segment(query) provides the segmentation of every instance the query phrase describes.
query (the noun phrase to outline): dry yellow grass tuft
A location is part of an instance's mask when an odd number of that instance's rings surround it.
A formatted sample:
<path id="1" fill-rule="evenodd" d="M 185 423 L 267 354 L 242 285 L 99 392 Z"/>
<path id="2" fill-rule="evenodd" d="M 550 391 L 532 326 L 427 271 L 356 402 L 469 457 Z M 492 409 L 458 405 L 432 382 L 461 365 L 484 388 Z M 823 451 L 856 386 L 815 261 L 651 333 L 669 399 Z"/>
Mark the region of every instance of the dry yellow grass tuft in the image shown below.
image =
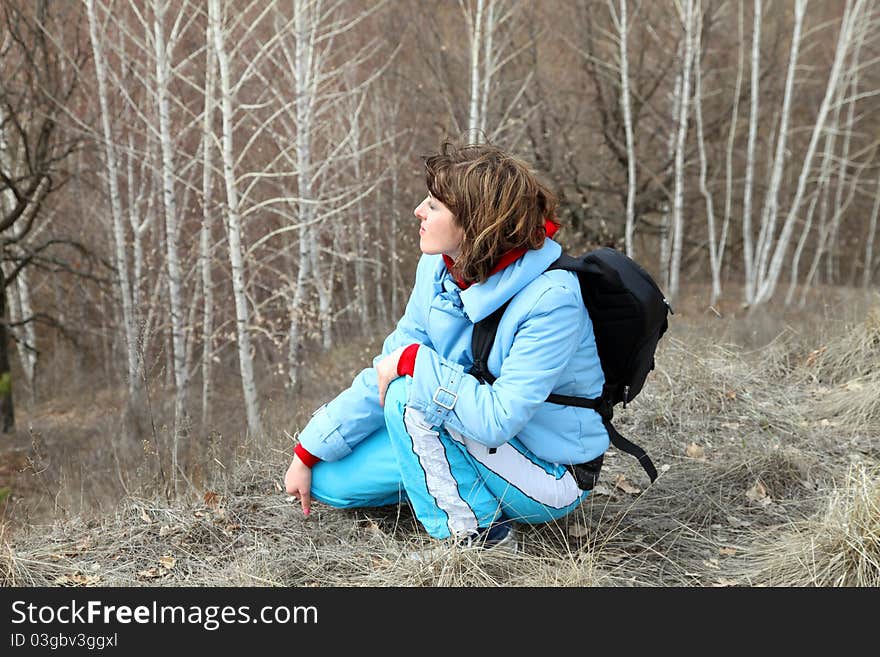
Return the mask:
<path id="1" fill-rule="evenodd" d="M 790 524 L 782 534 L 769 543 L 761 543 L 754 551 L 748 564 L 750 572 L 748 578 L 752 584 L 775 586 L 815 586 L 880 587 L 880 468 L 859 465 L 852 468 L 841 486 L 830 489 L 824 510 L 813 518 Z"/>

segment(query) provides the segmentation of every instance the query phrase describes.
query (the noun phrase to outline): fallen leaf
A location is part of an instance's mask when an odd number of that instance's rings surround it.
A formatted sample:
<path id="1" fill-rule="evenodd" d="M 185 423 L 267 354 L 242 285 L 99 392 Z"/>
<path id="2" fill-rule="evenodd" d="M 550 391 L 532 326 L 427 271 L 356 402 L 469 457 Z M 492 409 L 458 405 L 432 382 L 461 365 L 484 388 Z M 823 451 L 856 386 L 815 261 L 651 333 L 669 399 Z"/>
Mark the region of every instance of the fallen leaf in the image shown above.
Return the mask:
<path id="1" fill-rule="evenodd" d="M 205 516 L 204 512 L 197 510 L 194 512 L 194 516 L 200 518 L 204 517 Z"/>
<path id="2" fill-rule="evenodd" d="M 77 573 L 71 577 L 72 581 L 79 586 L 93 587 L 99 585 L 101 580 L 100 575 L 85 575 Z"/>
<path id="3" fill-rule="evenodd" d="M 153 520 L 147 512 L 143 509 L 141 509 L 141 519 L 147 524 L 152 524 Z"/>
<path id="4" fill-rule="evenodd" d="M 727 390 L 725 393 L 725 398 L 733 400 L 737 398 L 737 393 L 733 390 Z"/>
<path id="5" fill-rule="evenodd" d="M 54 580 L 54 583 L 60 586 L 73 586 L 94 587 L 100 585 L 101 579 L 99 575 L 85 575 L 80 573 L 76 573 L 71 575 L 61 575 Z"/>
<path id="6" fill-rule="evenodd" d="M 280 492 L 284 492 L 284 488 L 281 486 L 279 482 L 275 481 L 274 484 L 276 491 Z"/>
<path id="7" fill-rule="evenodd" d="M 174 569 L 176 562 L 176 558 L 170 555 L 165 555 L 159 558 L 159 562 L 161 566 L 168 570 Z"/>
<path id="8" fill-rule="evenodd" d="M 806 360 L 806 365 L 811 366 L 815 363 L 819 356 L 827 350 L 827 345 L 820 348 L 812 351 L 811 351 Z"/>
<path id="9" fill-rule="evenodd" d="M 87 537 L 76 545 L 76 549 L 81 552 L 88 550 L 91 546 L 91 537 Z"/>
<path id="10" fill-rule="evenodd" d="M 236 523 L 230 523 L 225 527 L 225 531 L 228 532 L 232 532 L 236 531 L 240 529 L 240 525 Z"/>
<path id="11" fill-rule="evenodd" d="M 724 428 L 733 430 L 737 430 L 739 429 L 741 425 L 739 423 L 735 422 L 722 422 L 720 426 Z"/>
<path id="12" fill-rule="evenodd" d="M 703 459 L 705 455 L 705 451 L 703 447 L 692 442 L 687 446 L 686 451 L 686 456 L 690 458 L 697 459 Z"/>
<path id="13" fill-rule="evenodd" d="M 151 568 L 143 570 L 136 572 L 137 576 L 149 579 L 154 579 L 162 576 L 163 573 L 156 567 L 151 567 Z"/>
<path id="14" fill-rule="evenodd" d="M 168 525 L 164 525 L 160 528 L 159 533 L 159 537 L 164 537 L 169 534 L 173 533 L 173 529 Z"/>
<path id="15" fill-rule="evenodd" d="M 771 499 L 764 484 L 759 479 L 746 493 L 746 498 L 763 506 L 771 503 Z"/>
<path id="16" fill-rule="evenodd" d="M 641 492 L 641 489 L 626 480 L 625 476 L 622 474 L 618 474 L 614 482 L 615 487 L 619 489 L 628 494 L 637 494 Z"/>
<path id="17" fill-rule="evenodd" d="M 659 471 L 663 473 L 664 473 L 670 470 L 671 466 L 668 464 L 664 464 L 660 466 Z"/>
<path id="18" fill-rule="evenodd" d="M 727 547 L 719 548 L 719 555 L 726 556 L 730 556 L 734 555 L 738 552 L 735 548 Z"/>
<path id="19" fill-rule="evenodd" d="M 214 491 L 209 490 L 205 493 L 204 497 L 204 501 L 207 506 L 214 507 L 216 508 L 220 504 L 221 500 L 221 496 Z"/>

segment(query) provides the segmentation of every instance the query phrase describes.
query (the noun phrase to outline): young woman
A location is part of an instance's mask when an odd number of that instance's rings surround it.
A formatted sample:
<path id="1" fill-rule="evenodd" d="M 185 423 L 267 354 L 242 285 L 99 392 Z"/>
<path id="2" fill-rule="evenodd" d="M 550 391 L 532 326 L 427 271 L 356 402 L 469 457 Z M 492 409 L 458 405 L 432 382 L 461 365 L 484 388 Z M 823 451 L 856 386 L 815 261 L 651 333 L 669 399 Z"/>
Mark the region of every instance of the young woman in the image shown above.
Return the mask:
<path id="1" fill-rule="evenodd" d="M 560 270 L 545 271 L 561 254 L 561 246 L 551 239 L 556 230 L 556 199 L 523 161 L 491 145 L 447 145 L 426 160 L 427 197 L 416 207 L 422 254 L 407 309 L 371 366 L 359 373 L 349 388 L 316 411 L 300 435 L 285 481 L 288 493 L 298 497 L 307 515 L 312 498 L 338 508 L 381 506 L 407 500 L 430 536 L 476 546 L 516 548 L 511 522 L 540 523 L 564 517 L 581 503 L 590 491 L 580 490 L 569 465 L 590 462 L 597 468 L 610 440 L 595 410 L 544 402 L 550 393 L 591 398 L 601 395 L 604 380 L 591 324 L 575 274 Z M 507 302 L 488 361 L 488 369 L 497 379 L 489 386 L 468 373 L 473 363 L 471 344 L 473 326 Z"/>

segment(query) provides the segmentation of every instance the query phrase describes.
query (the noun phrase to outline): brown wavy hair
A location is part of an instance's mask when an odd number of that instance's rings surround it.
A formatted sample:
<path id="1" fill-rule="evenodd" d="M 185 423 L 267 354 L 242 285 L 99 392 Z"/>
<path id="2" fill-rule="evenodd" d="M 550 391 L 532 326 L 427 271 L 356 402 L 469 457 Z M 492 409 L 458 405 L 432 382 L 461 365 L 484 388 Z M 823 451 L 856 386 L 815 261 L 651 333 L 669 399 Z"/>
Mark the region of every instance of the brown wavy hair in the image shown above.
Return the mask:
<path id="1" fill-rule="evenodd" d="M 558 203 L 555 194 L 537 179 L 536 175 L 524 161 L 491 144 L 475 144 L 457 145 L 447 140 L 442 145 L 439 153 L 425 158 L 426 184 L 431 195 L 447 206 L 464 233 L 459 257 L 455 261 L 453 273 L 467 283 L 483 283 L 502 256 L 513 249 L 538 249 L 545 243 L 545 219 L 557 225 L 556 212 Z"/>

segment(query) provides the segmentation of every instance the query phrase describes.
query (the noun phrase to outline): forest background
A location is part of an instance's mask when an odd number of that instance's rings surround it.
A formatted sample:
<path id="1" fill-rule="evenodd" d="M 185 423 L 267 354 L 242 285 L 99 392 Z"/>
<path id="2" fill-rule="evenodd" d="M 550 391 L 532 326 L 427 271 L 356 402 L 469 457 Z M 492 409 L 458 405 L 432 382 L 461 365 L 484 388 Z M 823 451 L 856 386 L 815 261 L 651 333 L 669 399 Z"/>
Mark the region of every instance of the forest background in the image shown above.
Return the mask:
<path id="1" fill-rule="evenodd" d="M 759 514 L 800 490 L 784 520 L 813 517 L 852 482 L 866 482 L 869 503 L 877 504 L 880 313 L 876 312 L 880 197 L 880 5 L 874 0 L 541 0 L 251 0 L 7 0 L 0 9 L 0 419 L 3 427 L 0 469 L 0 535 L 18 542 L 1 570 L 11 583 L 177 580 L 168 550 L 120 579 L 91 580 L 78 560 L 87 549 L 58 550 L 45 572 L 16 556 L 39 548 L 54 522 L 55 542 L 76 544 L 129 512 L 160 540 L 177 531 L 156 515 L 178 516 L 190 504 L 227 534 L 241 531 L 244 519 L 227 520 L 243 491 L 283 498 L 280 482 L 298 428 L 370 360 L 402 312 L 419 253 L 413 209 L 424 195 L 423 159 L 446 138 L 491 141 L 524 157 L 560 196 L 561 244 L 572 253 L 607 244 L 629 253 L 653 274 L 677 311 L 634 426 L 663 458 L 677 460 L 666 480 L 692 487 L 694 462 L 722 469 L 704 481 L 743 478 L 734 501 Z M 560 533 L 567 540 L 641 545 L 644 564 L 673 533 L 667 525 L 654 541 L 622 532 L 619 519 L 602 535 L 595 517 Z M 649 492 L 624 505 L 619 495 L 638 495 L 637 472 L 612 461 L 603 515 L 616 500 L 622 517 L 657 515 Z M 401 513 L 392 518 L 333 516 L 371 537 L 401 536 Z M 876 534 L 856 551 L 861 583 L 878 572 Z M 693 571 L 716 567 L 701 544 L 698 569 L 677 559 L 671 581 L 693 583 Z M 709 513 L 677 520 L 705 539 L 718 522 Z M 736 452 L 711 462 L 712 435 Z M 711 538 L 724 557 L 744 552 Z M 707 581 L 744 581 L 732 571 Z M 853 452 L 867 469 L 851 471 Z M 721 505 L 713 487 L 706 504 Z"/>

